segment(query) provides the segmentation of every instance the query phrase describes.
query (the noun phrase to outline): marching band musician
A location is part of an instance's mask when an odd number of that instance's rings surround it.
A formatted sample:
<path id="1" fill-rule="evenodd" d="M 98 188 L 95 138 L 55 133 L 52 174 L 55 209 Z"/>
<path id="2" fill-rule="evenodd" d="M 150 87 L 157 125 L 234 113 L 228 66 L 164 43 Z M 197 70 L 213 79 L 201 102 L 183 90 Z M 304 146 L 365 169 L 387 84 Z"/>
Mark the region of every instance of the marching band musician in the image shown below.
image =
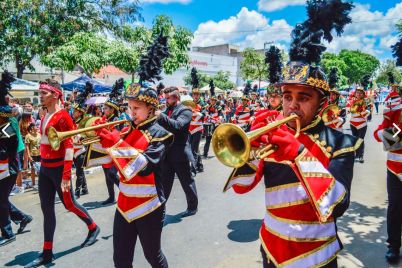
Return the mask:
<path id="1" fill-rule="evenodd" d="M 108 99 L 105 103 L 104 108 L 104 115 L 103 120 L 107 122 L 111 122 L 119 120 L 119 112 L 120 96 L 124 88 L 124 82 L 123 78 L 119 78 L 115 83 L 110 94 Z M 109 205 L 115 203 L 115 198 L 114 185 L 118 186 L 119 184 L 118 170 L 111 162 L 106 164 L 102 164 L 103 171 L 104 171 L 107 189 L 109 195 L 107 199 L 100 204 L 104 205 Z"/>
<path id="2" fill-rule="evenodd" d="M 48 131 L 51 126 L 57 131 L 70 131 L 74 129 L 74 124 L 68 112 L 58 105 L 59 99 L 62 103 L 63 98 L 60 85 L 56 80 L 48 79 L 44 82 L 40 83 L 39 91 L 41 104 L 46 107 L 48 112 L 43 120 L 41 124 L 41 144 L 40 148 L 41 154 L 41 166 L 39 176 L 39 194 L 44 220 L 44 240 L 43 251 L 38 258 L 31 262 L 25 267 L 36 267 L 51 263 L 54 258 L 53 253 L 53 238 L 56 225 L 55 206 L 55 198 L 56 192 L 66 209 L 75 214 L 88 226 L 88 235 L 81 247 L 89 246 L 95 243 L 96 239 L 100 232 L 100 229 L 90 216 L 87 210 L 77 202 L 72 192 L 71 173 L 73 158 L 73 143 L 71 138 L 62 141 L 59 150 L 53 150 L 50 145 L 48 137 Z"/>
<path id="3" fill-rule="evenodd" d="M 358 86 L 355 91 L 355 98 L 350 104 L 350 111 L 351 115 L 350 124 L 352 135 L 363 140 L 362 144 L 356 151 L 356 161 L 359 161 L 360 163 L 364 163 L 364 139 L 367 129 L 367 118 L 370 113 L 366 108 L 366 103 L 365 99 L 366 93 L 364 89 L 360 86 Z"/>
<path id="4" fill-rule="evenodd" d="M 295 113 L 300 119 L 301 130 L 299 136 L 295 137 L 297 123 L 293 121 L 276 128 L 262 135 L 255 141 L 250 144 L 254 147 L 263 148 L 268 144 L 275 145 L 275 151 L 269 155 L 248 163 L 234 170 L 225 186 L 225 191 L 232 187 L 236 193 L 245 193 L 253 189 L 264 176 L 265 185 L 266 211 L 260 233 L 260 239 L 262 243 L 263 267 L 337 267 L 337 255 L 342 246 L 337 234 L 336 219 L 342 215 L 349 206 L 351 181 L 353 176 L 354 152 L 361 142 L 353 137 L 334 130 L 324 125 L 319 114 L 329 93 L 329 87 L 324 73 L 316 64 L 321 54 L 315 50 L 305 54 L 305 47 L 310 48 L 317 44 L 307 44 L 303 42 L 312 42 L 312 38 L 300 38 L 299 34 L 320 36 L 319 25 L 314 19 L 309 19 L 316 25 L 315 32 L 303 24 L 292 32 L 293 41 L 291 45 L 290 62 L 285 69 L 281 87 L 283 98 L 283 116 L 287 117 Z M 257 129 L 266 125 L 266 118 L 277 111 L 267 111 L 265 116 L 260 116 L 253 122 L 252 129 Z M 325 6 L 313 9 L 324 14 L 330 10 Z M 346 17 L 352 6 L 345 4 L 348 9 L 340 12 Z M 309 7 L 315 3 L 309 2 Z"/>
<path id="5" fill-rule="evenodd" d="M 329 98 L 328 105 L 323 111 L 322 115 L 325 125 L 341 132 L 343 131 L 342 127 L 345 122 L 345 120 L 340 116 L 341 110 L 338 105 L 340 94 L 336 88 L 338 79 L 337 70 L 336 68 L 332 68 L 330 72 L 328 82 L 330 89 L 330 93 Z"/>
<path id="6" fill-rule="evenodd" d="M 85 146 L 79 143 L 82 136 L 78 135 L 73 137 L 74 158 L 73 159 L 74 165 L 76 169 L 76 182 L 75 195 L 78 200 L 81 195 L 85 195 L 89 193 L 86 179 L 84 170 L 85 154 L 86 150 Z M 87 82 L 85 86 L 85 91 L 75 98 L 75 102 L 73 106 L 73 118 L 75 125 L 76 123 L 76 129 L 87 114 L 87 108 L 86 102 L 89 95 L 93 90 L 93 86 L 91 82 Z"/>
<path id="7" fill-rule="evenodd" d="M 204 158 L 208 158 L 208 155 L 212 138 L 213 132 L 217 125 L 221 123 L 224 117 L 223 113 L 222 108 L 218 103 L 217 105 L 217 99 L 215 96 L 211 96 L 210 100 L 209 98 L 210 103 L 206 108 L 206 112 L 205 123 L 210 125 L 212 129 L 208 131 L 205 132 L 205 142 L 204 146 L 203 155 Z"/>
<path id="8" fill-rule="evenodd" d="M 152 267 L 169 267 L 161 248 L 161 236 L 165 211 L 165 197 L 162 185 L 162 171 L 161 164 L 167 150 L 173 139 L 173 135 L 160 126 L 155 115 L 159 103 L 156 91 L 151 88 L 144 87 L 139 84 L 131 84 L 128 88 L 125 95 L 131 112 L 132 120 L 132 129 L 122 140 L 117 129 L 110 131 L 104 128 L 99 133 L 102 146 L 106 148 L 120 174 L 119 193 L 114 221 L 113 234 L 113 245 L 114 251 L 113 258 L 115 267 L 120 268 L 132 267 L 137 236 L 140 241 L 146 258 Z"/>
<path id="9" fill-rule="evenodd" d="M 388 250 L 385 256 L 388 262 L 393 263 L 398 263 L 401 244 L 402 206 L 402 148 L 400 144 L 400 135 L 394 137 L 394 124 L 401 128 L 402 128 L 402 105 L 400 102 L 400 95 L 393 94 L 387 99 L 393 104 L 391 109 L 384 111 L 384 118 L 382 123 L 374 133 L 375 139 L 379 142 L 383 142 L 385 150 L 387 150 L 387 183 L 388 201 L 387 216 Z M 394 101 L 399 98 L 399 103 L 400 104 L 395 105 L 398 101 Z"/>
<path id="10" fill-rule="evenodd" d="M 249 131 L 252 119 L 254 114 L 254 110 L 249 106 L 250 99 L 246 96 L 242 96 L 242 105 L 239 105 L 236 109 L 234 117 L 235 118 L 234 120 L 238 126 L 242 128 L 246 131 Z"/>
<path id="11" fill-rule="evenodd" d="M 199 146 L 201 138 L 203 131 L 203 122 L 205 114 L 204 113 L 205 105 L 200 99 L 200 92 L 198 88 L 193 88 L 192 92 L 192 96 L 193 100 L 196 105 L 195 109 L 193 109 L 192 121 L 191 121 L 189 130 L 190 132 L 190 143 L 195 162 L 195 166 L 194 167 L 196 172 L 203 172 L 204 170 L 201 157 L 199 150 Z"/>
<path id="12" fill-rule="evenodd" d="M 16 240 L 16 236 L 12 229 L 11 221 L 21 224 L 17 233 L 22 233 L 26 226 L 32 221 L 32 217 L 23 213 L 12 204 L 9 202 L 9 197 L 14 185 L 15 185 L 19 168 L 18 169 L 17 153 L 18 149 L 23 148 L 23 143 L 17 120 L 13 115 L 11 106 L 9 106 L 7 98 L 8 92 L 11 88 L 11 84 L 15 79 L 9 72 L 5 71 L 2 75 L 2 79 L 0 82 L 0 127 L 2 131 L 0 133 L 0 228 L 1 232 L 0 243 L 0 247 L 8 244 Z"/>

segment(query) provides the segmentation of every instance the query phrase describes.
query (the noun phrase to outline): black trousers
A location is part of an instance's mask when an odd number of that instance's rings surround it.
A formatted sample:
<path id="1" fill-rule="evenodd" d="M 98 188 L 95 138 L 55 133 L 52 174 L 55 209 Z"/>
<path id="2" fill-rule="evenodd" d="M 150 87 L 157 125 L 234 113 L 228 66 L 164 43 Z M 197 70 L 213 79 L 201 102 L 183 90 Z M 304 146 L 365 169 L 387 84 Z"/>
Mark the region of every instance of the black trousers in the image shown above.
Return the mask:
<path id="1" fill-rule="evenodd" d="M 195 181 L 194 180 L 191 174 L 190 167 L 190 162 L 173 162 L 165 160 L 162 167 L 162 178 L 164 191 L 166 200 L 168 200 L 169 196 L 170 196 L 174 180 L 175 174 L 177 174 L 182 187 L 185 193 L 187 202 L 187 209 L 192 210 L 197 209 L 198 205 L 198 199 Z"/>
<path id="2" fill-rule="evenodd" d="M 268 259 L 266 254 L 264 250 L 261 245 L 260 250 L 262 255 L 263 261 L 263 268 L 276 268 L 275 264 L 271 261 L 268 261 Z M 327 264 L 323 266 L 320 267 L 324 268 L 336 268 L 338 267 L 337 262 L 337 258 L 336 258 Z M 284 250 L 286 250 L 285 248 Z"/>
<path id="3" fill-rule="evenodd" d="M 193 166 L 196 170 L 201 169 L 203 169 L 203 166 L 201 157 L 199 149 L 199 145 L 201 140 L 202 132 L 200 131 L 190 135 L 190 142 L 192 153 L 194 157 L 194 161 Z"/>
<path id="4" fill-rule="evenodd" d="M 55 206 L 55 198 L 56 192 L 66 209 L 75 214 L 90 228 L 94 223 L 87 210 L 76 201 L 72 185 L 69 192 L 62 193 L 61 185 L 63 166 L 50 168 L 41 166 L 39 177 L 39 195 L 41 203 L 41 207 L 44 217 L 44 242 L 52 242 L 53 240 L 56 225 Z"/>
<path id="5" fill-rule="evenodd" d="M 119 178 L 118 171 L 115 166 L 111 166 L 113 167 L 107 168 L 103 167 L 108 193 L 110 199 L 115 199 L 114 185 L 119 186 Z"/>
<path id="6" fill-rule="evenodd" d="M 73 159 L 76 170 L 76 184 L 75 191 L 78 192 L 82 190 L 87 190 L 87 183 L 86 179 L 83 165 L 84 165 L 85 156 L 84 152 L 77 157 Z"/>
<path id="7" fill-rule="evenodd" d="M 23 220 L 27 215 L 14 206 L 9 200 L 9 196 L 16 181 L 17 175 L 16 173 L 5 178 L 0 180 L 0 228 L 2 236 L 6 238 L 12 237 L 14 234 L 12 229 L 11 222 L 12 221 L 17 224 Z"/>
<path id="8" fill-rule="evenodd" d="M 401 245 L 401 238 L 402 216 L 402 183 L 400 179 L 394 174 L 388 170 L 387 173 L 387 186 L 388 198 L 387 221 L 387 229 L 388 237 L 387 242 L 389 243 L 388 247 L 396 250 L 399 252 Z"/>
<path id="9" fill-rule="evenodd" d="M 129 223 L 121 214 L 117 209 L 115 213 L 113 229 L 113 246 L 114 250 L 113 255 L 114 264 L 116 268 L 129 268 L 133 267 L 134 252 L 136 243 L 138 237 L 144 252 L 145 257 L 151 266 L 152 267 L 158 267 L 167 268 L 168 266 L 167 260 L 162 251 L 161 246 L 161 236 L 165 211 L 165 206 L 163 205 L 144 217 L 137 219 Z"/>
<path id="10" fill-rule="evenodd" d="M 360 129 L 358 129 L 352 125 L 351 126 L 352 135 L 357 138 L 361 138 L 363 141 L 363 142 L 360 147 L 356 150 L 356 158 L 363 157 L 364 155 L 364 149 L 365 145 L 364 142 L 364 138 L 366 134 L 367 128 L 367 126 L 364 127 Z"/>

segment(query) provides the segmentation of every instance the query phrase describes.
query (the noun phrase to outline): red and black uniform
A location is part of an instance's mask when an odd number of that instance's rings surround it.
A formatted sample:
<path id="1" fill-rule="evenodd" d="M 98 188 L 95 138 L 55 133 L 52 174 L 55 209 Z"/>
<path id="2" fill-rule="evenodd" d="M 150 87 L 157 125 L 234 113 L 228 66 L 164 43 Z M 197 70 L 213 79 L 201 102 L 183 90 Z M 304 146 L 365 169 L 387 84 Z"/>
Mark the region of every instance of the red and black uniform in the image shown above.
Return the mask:
<path id="1" fill-rule="evenodd" d="M 113 259 L 116 268 L 132 267 L 134 253 L 137 237 L 139 238 L 146 258 L 152 267 L 168 267 L 167 261 L 161 249 L 161 235 L 165 210 L 165 197 L 162 182 L 162 175 L 161 162 L 166 154 L 167 149 L 173 140 L 173 135 L 156 123 L 156 116 L 134 127 L 124 139 L 119 141 L 119 134 L 113 136 L 111 142 L 102 142 L 113 161 L 113 165 L 117 168 L 120 174 L 119 193 L 114 221 L 113 241 L 114 251 Z"/>
<path id="2" fill-rule="evenodd" d="M 195 109 L 193 109 L 192 121 L 191 121 L 189 129 L 190 135 L 190 143 L 192 152 L 194 157 L 194 161 L 192 169 L 195 169 L 195 172 L 202 172 L 203 170 L 203 166 L 200 153 L 199 152 L 199 146 L 201 139 L 201 138 L 203 131 L 203 123 L 205 115 L 204 112 L 205 105 L 201 102 L 198 102 Z"/>
<path id="3" fill-rule="evenodd" d="M 239 127 L 243 128 L 246 132 L 249 131 L 251 123 L 251 118 L 252 118 L 254 114 L 254 110 L 249 107 L 251 106 L 247 105 L 241 105 L 237 107 L 235 113 L 235 121 L 234 121 Z"/>
<path id="4" fill-rule="evenodd" d="M 399 254 L 401 245 L 402 206 L 402 147 L 400 144 L 400 137 L 393 137 L 394 133 L 393 128 L 395 123 L 400 129 L 402 126 L 402 105 L 399 104 L 384 112 L 384 119 L 382 123 L 374 133 L 374 136 L 378 142 L 383 142 L 386 144 L 385 149 L 388 151 L 387 156 L 387 182 L 388 202 L 387 217 L 388 247 L 395 252 Z"/>
<path id="5" fill-rule="evenodd" d="M 233 171 L 225 187 L 225 191 L 231 188 L 237 193 L 243 194 L 252 190 L 264 177 L 265 189 L 265 215 L 260 231 L 261 249 L 264 261 L 264 267 L 336 267 L 336 257 L 342 246 L 337 234 L 336 218 L 342 215 L 349 205 L 350 189 L 353 175 L 354 153 L 360 142 L 352 136 L 341 133 L 325 126 L 323 122 L 318 119 L 302 131 L 297 139 L 293 138 L 294 131 L 286 126 L 276 130 L 278 136 L 271 136 L 288 146 L 279 154 L 276 152 L 263 160 L 252 161 Z M 265 125 L 256 123 L 251 129 L 255 129 Z M 280 147 L 278 142 L 272 142 Z"/>
<path id="6" fill-rule="evenodd" d="M 350 107 L 354 107 L 352 106 L 355 105 L 358 107 L 355 111 L 351 111 L 350 128 L 351 126 L 352 135 L 363 140 L 362 144 L 356 152 L 356 158 L 358 158 L 362 159 L 364 155 L 364 139 L 367 129 L 367 123 L 368 119 L 367 119 L 370 113 L 370 111 L 366 110 L 366 105 L 365 100 L 354 100 L 350 103 Z"/>
<path id="7" fill-rule="evenodd" d="M 76 202 L 72 189 L 67 192 L 62 192 L 61 185 L 62 180 L 71 180 L 71 171 L 73 159 L 73 143 L 71 138 L 63 140 L 58 151 L 51 148 L 47 134 L 50 127 L 54 127 L 58 131 L 69 131 L 74 129 L 74 124 L 68 112 L 62 109 L 52 114 L 48 113 L 42 121 L 41 126 L 41 144 L 40 148 L 41 154 L 41 167 L 39 177 L 39 194 L 42 210 L 44 217 L 44 250 L 52 250 L 54 233 L 56 225 L 55 208 L 55 196 L 56 192 L 66 209 L 77 215 L 87 226 L 90 231 L 95 230 L 97 226 L 85 208 Z"/>
<path id="8" fill-rule="evenodd" d="M 205 123 L 211 123 L 212 125 L 212 131 L 210 135 L 206 135 L 206 141 L 204 145 L 204 149 L 203 156 L 206 157 L 208 156 L 209 149 L 212 138 L 213 131 L 214 131 L 217 125 L 221 123 L 223 116 L 222 110 L 221 106 L 216 104 L 217 105 L 211 106 L 213 105 L 208 105 L 206 109 L 206 113 L 209 115 L 205 118 Z"/>

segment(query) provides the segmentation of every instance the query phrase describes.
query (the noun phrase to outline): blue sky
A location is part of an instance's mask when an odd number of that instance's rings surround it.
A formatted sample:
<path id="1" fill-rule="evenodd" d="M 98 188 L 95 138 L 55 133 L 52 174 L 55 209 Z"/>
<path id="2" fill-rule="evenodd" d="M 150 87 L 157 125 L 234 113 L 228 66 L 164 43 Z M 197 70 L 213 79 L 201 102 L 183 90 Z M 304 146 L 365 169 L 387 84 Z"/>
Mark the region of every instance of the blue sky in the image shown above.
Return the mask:
<path id="1" fill-rule="evenodd" d="M 265 42 L 273 42 L 284 49 L 289 45 L 290 32 L 295 24 L 305 19 L 305 0 L 257 0 L 253 1 L 247 0 L 142 0 L 142 13 L 146 25 L 151 25 L 154 17 L 160 14 L 168 15 L 173 19 L 174 23 L 186 27 L 195 33 L 193 45 L 205 46 L 226 43 L 236 44 L 243 48 L 248 47 L 262 48 Z M 354 2 L 355 6 L 351 15 L 355 22 L 347 27 L 343 37 L 335 39 L 328 47 L 328 51 L 336 52 L 343 48 L 359 49 L 383 59 L 391 57 L 389 46 L 396 42 L 397 38 L 394 25 L 402 15 L 402 1 L 390 0 L 359 0 Z"/>

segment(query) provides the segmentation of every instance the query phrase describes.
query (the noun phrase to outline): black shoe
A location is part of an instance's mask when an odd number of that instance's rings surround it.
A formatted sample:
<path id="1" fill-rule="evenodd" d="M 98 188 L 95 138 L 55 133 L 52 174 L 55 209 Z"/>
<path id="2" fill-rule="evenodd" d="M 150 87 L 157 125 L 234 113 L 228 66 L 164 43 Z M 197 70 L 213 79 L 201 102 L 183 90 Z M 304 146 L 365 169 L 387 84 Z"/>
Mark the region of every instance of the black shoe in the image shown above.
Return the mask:
<path id="1" fill-rule="evenodd" d="M 79 199 L 81 195 L 81 191 L 82 190 L 79 189 L 75 190 L 75 195 L 76 199 Z"/>
<path id="2" fill-rule="evenodd" d="M 107 199 L 100 204 L 104 206 L 106 205 L 110 205 L 115 203 L 115 199 L 113 198 L 109 198 Z"/>
<path id="3" fill-rule="evenodd" d="M 48 254 L 41 253 L 38 258 L 35 259 L 35 260 L 28 264 L 23 267 L 26 268 L 33 268 L 52 263 L 54 260 L 55 259 L 53 254 L 52 253 Z"/>
<path id="4" fill-rule="evenodd" d="M 359 161 L 360 163 L 364 163 L 364 161 L 363 157 L 360 157 Z"/>
<path id="5" fill-rule="evenodd" d="M 197 173 L 201 173 L 204 172 L 204 168 L 197 168 Z"/>
<path id="6" fill-rule="evenodd" d="M 4 237 L 0 237 L 0 247 L 4 246 L 16 240 L 16 236 L 14 235 L 8 238 Z"/>
<path id="7" fill-rule="evenodd" d="M 208 159 L 208 155 L 203 154 L 205 155 L 201 156 L 204 158 L 202 159 Z"/>
<path id="8" fill-rule="evenodd" d="M 197 209 L 191 210 L 187 209 L 186 211 L 181 214 L 181 217 L 187 217 L 192 216 L 196 214 L 198 210 Z"/>
<path id="9" fill-rule="evenodd" d="M 393 264 L 398 262 L 399 260 L 399 252 L 396 250 L 390 248 L 385 255 L 385 257 L 389 263 Z"/>
<path id="10" fill-rule="evenodd" d="M 84 242 L 81 245 L 81 247 L 86 247 L 90 246 L 96 242 L 97 240 L 97 236 L 98 236 L 100 232 L 100 228 L 97 226 L 96 228 L 88 232 L 88 235 Z"/>
<path id="11" fill-rule="evenodd" d="M 85 195 L 89 194 L 89 193 L 88 189 L 82 189 L 81 194 L 81 195 Z"/>
<path id="12" fill-rule="evenodd" d="M 20 222 L 18 231 L 16 232 L 19 234 L 21 234 L 29 223 L 33 220 L 32 216 L 28 215 Z"/>

